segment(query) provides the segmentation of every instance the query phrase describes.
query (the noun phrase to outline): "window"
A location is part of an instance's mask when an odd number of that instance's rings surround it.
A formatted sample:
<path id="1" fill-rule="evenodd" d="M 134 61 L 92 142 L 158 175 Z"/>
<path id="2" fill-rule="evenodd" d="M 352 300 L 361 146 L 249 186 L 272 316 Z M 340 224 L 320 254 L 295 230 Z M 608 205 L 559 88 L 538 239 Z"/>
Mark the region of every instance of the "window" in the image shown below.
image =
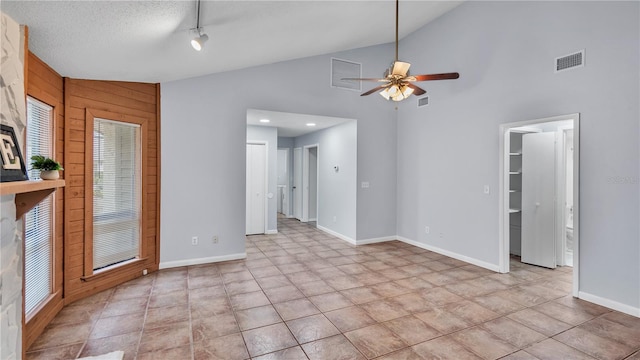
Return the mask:
<path id="1" fill-rule="evenodd" d="M 141 225 L 141 142 L 140 125 L 97 118 L 94 118 L 93 129 L 93 270 L 95 271 L 139 257 L 140 249 Z"/>
<path id="2" fill-rule="evenodd" d="M 49 196 L 26 214 L 24 218 L 25 224 L 25 313 L 29 314 L 50 296 L 52 289 L 52 263 L 53 209 L 52 196 Z M 27 103 L 26 160 L 27 163 L 33 155 L 53 156 L 52 145 L 53 133 L 52 128 L 53 108 L 28 96 Z M 29 170 L 29 179 L 39 179 L 39 170 Z"/>

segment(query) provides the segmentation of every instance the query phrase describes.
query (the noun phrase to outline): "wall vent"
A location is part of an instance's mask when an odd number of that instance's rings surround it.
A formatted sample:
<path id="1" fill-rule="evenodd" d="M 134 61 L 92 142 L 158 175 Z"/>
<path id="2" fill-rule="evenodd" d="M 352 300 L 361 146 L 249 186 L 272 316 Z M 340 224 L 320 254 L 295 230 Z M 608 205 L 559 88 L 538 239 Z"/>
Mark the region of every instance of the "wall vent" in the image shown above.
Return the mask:
<path id="1" fill-rule="evenodd" d="M 425 97 L 418 98 L 417 106 L 420 107 L 428 106 L 429 104 L 429 96 L 423 96 Z"/>
<path id="2" fill-rule="evenodd" d="M 331 58 L 331 87 L 353 90 L 357 91 L 361 91 L 361 81 L 347 80 L 342 80 L 342 78 L 361 78 L 361 64 L 346 60 Z"/>
<path id="3" fill-rule="evenodd" d="M 565 56 L 559 57 L 555 59 L 555 73 L 584 66 L 585 60 L 585 50 L 582 50 Z"/>

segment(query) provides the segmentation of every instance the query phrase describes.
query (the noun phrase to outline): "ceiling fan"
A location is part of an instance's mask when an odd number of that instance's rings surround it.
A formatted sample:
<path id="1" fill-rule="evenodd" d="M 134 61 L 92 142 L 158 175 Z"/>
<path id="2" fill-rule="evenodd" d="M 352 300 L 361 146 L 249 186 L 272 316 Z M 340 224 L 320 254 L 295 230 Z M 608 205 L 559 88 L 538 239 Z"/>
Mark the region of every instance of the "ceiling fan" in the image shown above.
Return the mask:
<path id="1" fill-rule="evenodd" d="M 422 81 L 441 80 L 456 79 L 460 77 L 458 72 L 451 73 L 431 74 L 417 75 L 411 76 L 409 73 L 410 63 L 404 62 L 398 60 L 398 18 L 399 0 L 396 0 L 396 22 L 395 53 L 395 61 L 391 64 L 390 68 L 385 71 L 384 78 L 343 78 L 342 80 L 374 81 L 385 83 L 381 85 L 361 94 L 361 96 L 366 96 L 380 90 L 380 94 L 387 100 L 400 101 L 406 99 L 412 94 L 421 95 L 427 93 L 423 89 L 413 84 L 413 82 Z"/>

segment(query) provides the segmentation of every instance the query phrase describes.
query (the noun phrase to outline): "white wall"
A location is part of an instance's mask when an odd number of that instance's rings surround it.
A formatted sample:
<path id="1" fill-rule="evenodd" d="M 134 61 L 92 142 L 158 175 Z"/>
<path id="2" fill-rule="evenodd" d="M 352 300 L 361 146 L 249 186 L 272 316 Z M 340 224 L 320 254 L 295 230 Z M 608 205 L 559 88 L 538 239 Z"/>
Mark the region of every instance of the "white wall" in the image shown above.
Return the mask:
<path id="1" fill-rule="evenodd" d="M 430 106 L 418 109 L 412 100 L 401 104 L 398 123 L 398 235 L 490 264 L 498 265 L 498 244 L 499 124 L 579 112 L 581 116 L 580 153 L 580 286 L 581 296 L 640 314 L 639 184 L 639 53 L 639 2 L 467 2 L 439 19 L 405 38 L 399 47 L 402 58 L 412 61 L 412 73 L 459 71 L 461 76 L 459 80 L 421 83 L 430 95 Z M 565 55 L 586 48 L 586 67 L 554 74 L 553 63 L 555 57 Z M 485 183 L 491 187 L 491 195 L 482 194 Z M 432 228 L 428 236 L 423 229 L 427 224 Z"/>
<path id="2" fill-rule="evenodd" d="M 362 125 L 357 126 L 358 135 L 357 152 L 359 156 L 356 174 L 363 174 L 376 186 L 357 194 L 358 217 L 349 227 L 349 236 L 356 236 L 355 228 L 362 229 L 364 236 L 373 237 L 393 235 L 396 229 L 395 219 L 396 113 L 393 104 L 380 100 L 378 96 L 360 97 L 358 92 L 329 87 L 331 56 L 363 63 L 364 76 L 379 76 L 393 58 L 393 46 L 385 45 L 313 57 L 161 84 L 162 108 L 162 147 L 161 266 L 172 266 L 237 256 L 244 254 L 246 112 L 248 108 L 338 117 L 362 120 Z M 208 239 L 215 234 L 219 235 L 219 244 L 214 245 L 208 242 L 198 246 L 190 246 L 190 238 L 195 235 Z M 234 91 L 228 91 L 227 84 L 233 84 Z"/>
<path id="3" fill-rule="evenodd" d="M 267 217 L 266 231 L 269 233 L 277 231 L 277 174 L 278 170 L 277 151 L 277 128 L 260 126 L 248 126 L 246 138 L 247 142 L 255 141 L 260 142 L 266 142 L 267 146 L 267 193 Z M 268 194 L 272 194 L 270 199 Z"/>
<path id="4" fill-rule="evenodd" d="M 355 121 L 350 121 L 345 123 L 294 138 L 294 148 L 318 144 L 318 152 L 317 157 L 318 165 L 318 202 L 317 225 L 355 241 L 357 232 L 356 219 L 357 179 L 358 163 L 357 154 L 358 130 L 359 124 Z M 338 172 L 333 171 L 336 165 L 340 167 Z"/>

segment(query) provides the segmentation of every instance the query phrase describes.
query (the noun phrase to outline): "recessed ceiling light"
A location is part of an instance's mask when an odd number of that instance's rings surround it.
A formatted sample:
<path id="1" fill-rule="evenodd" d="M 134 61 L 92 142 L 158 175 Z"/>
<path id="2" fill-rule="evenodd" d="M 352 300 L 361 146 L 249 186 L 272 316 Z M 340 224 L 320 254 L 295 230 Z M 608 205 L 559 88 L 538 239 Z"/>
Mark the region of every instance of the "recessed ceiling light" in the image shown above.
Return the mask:
<path id="1" fill-rule="evenodd" d="M 306 126 L 313 127 L 317 125 L 314 123 L 307 123 Z"/>
<path id="2" fill-rule="evenodd" d="M 259 121 L 262 123 L 268 123 L 271 121 L 268 119 L 260 119 Z"/>

